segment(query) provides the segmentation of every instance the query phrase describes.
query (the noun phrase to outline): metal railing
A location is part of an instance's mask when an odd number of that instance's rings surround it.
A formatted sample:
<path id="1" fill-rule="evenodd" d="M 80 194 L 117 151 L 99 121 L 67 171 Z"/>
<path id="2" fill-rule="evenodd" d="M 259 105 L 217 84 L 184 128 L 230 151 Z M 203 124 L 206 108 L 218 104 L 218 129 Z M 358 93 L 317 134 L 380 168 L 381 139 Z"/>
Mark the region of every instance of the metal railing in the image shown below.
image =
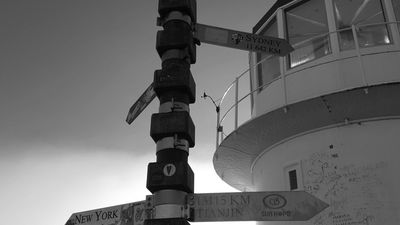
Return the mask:
<path id="1" fill-rule="evenodd" d="M 265 57 L 255 64 L 250 66 L 249 68 L 244 71 L 238 76 L 235 79 L 228 87 L 219 101 L 218 105 L 217 116 L 217 123 L 216 146 L 218 147 L 220 143 L 224 138 L 224 135 L 227 136 L 224 132 L 222 124 L 232 110 L 235 112 L 234 119 L 234 130 L 238 129 L 239 123 L 239 104 L 248 97 L 259 90 L 268 85 L 261 86 L 239 98 L 239 81 L 247 74 L 251 81 L 250 74 L 250 70 L 254 68 L 260 64 L 274 57 L 270 55 Z M 229 107 L 224 113 L 221 119 L 221 108 L 228 94 L 232 89 L 234 86 L 234 97 L 235 101 L 233 105 L 227 107 Z M 249 106 L 249 111 L 251 110 Z"/>
<path id="2" fill-rule="evenodd" d="M 244 94 L 243 96 L 239 96 L 239 82 L 248 76 L 249 81 L 249 86 L 251 81 L 250 72 L 253 69 L 264 62 L 278 56 L 269 55 L 263 58 L 240 74 L 235 79 L 228 87 L 219 101 L 218 105 L 217 118 L 216 147 L 218 147 L 225 137 L 236 130 L 240 124 L 239 123 L 239 105 L 246 99 L 250 97 L 255 93 L 265 88 L 277 80 L 282 79 L 285 83 L 285 76 L 287 76 L 292 68 L 287 68 L 281 69 L 281 75 L 277 78 L 267 82 L 266 83 L 255 88 L 249 92 Z M 384 44 L 394 44 L 393 29 L 388 28 L 390 24 L 400 24 L 399 20 L 394 22 L 388 22 L 369 24 L 357 26 L 357 24 L 347 28 L 334 31 L 314 36 L 313 38 L 307 39 L 308 43 L 312 44 L 313 41 L 333 34 L 337 35 L 339 47 L 341 46 L 340 40 L 342 32 L 350 31 L 354 42 L 354 48 L 350 49 L 342 49 L 339 51 L 348 50 L 352 50 L 356 52 L 356 58 L 358 56 L 363 76 L 363 84 L 368 86 L 367 82 L 362 59 L 361 48 L 370 46 L 360 46 L 359 34 L 360 35 L 361 28 L 377 26 L 386 26 L 387 33 L 389 38 Z M 233 119 L 233 130 L 226 135 L 223 124 L 232 111 L 234 112 Z M 226 110 L 222 110 L 222 107 L 229 93 L 233 92 L 234 101 L 232 105 L 228 105 Z M 293 46 L 295 50 L 303 47 L 306 43 L 304 41 Z M 251 108 L 249 105 L 248 112 L 250 115 L 245 121 L 249 120 L 251 117 Z M 332 45 L 332 39 L 330 39 L 329 45 L 330 49 Z M 312 61 L 308 61 L 300 65 L 306 64 Z M 372 45 L 375 46 L 379 46 L 383 44 Z M 320 57 L 321 58 L 326 57 L 324 56 Z M 285 95 L 287 94 L 285 89 Z"/>

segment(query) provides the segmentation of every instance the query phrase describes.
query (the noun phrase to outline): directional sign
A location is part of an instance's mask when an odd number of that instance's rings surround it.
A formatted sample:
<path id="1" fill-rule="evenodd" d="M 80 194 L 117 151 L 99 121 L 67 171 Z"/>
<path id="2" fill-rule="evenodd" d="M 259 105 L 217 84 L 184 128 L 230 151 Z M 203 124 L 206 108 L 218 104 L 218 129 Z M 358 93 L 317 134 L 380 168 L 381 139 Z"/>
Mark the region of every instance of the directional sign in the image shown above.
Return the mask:
<path id="1" fill-rule="evenodd" d="M 310 219 L 323 210 L 329 205 L 304 191 L 292 191 L 290 192 L 254 192 L 222 193 L 198 194 L 193 194 L 189 195 L 188 202 L 189 206 L 193 209 L 193 215 L 191 215 L 191 221 L 196 222 L 225 221 L 305 221 Z"/>
<path id="2" fill-rule="evenodd" d="M 201 42 L 233 48 L 257 52 L 266 53 L 274 55 L 284 56 L 290 53 L 293 49 L 291 45 L 284 39 L 266 36 L 257 35 L 249 33 L 222 28 L 206 25 L 200 24 L 196 24 L 196 36 Z"/>
<path id="3" fill-rule="evenodd" d="M 140 201 L 142 202 L 138 202 L 121 205 L 104 208 L 88 211 L 76 213 L 72 214 L 72 215 L 66 223 L 65 225 L 117 225 L 143 225 L 146 218 L 147 220 L 147 213 L 145 209 L 145 201 Z"/>
<path id="4" fill-rule="evenodd" d="M 131 124 L 140 114 L 152 101 L 156 96 L 156 94 L 154 90 L 153 83 L 145 90 L 145 91 L 135 103 L 134 103 L 130 109 L 126 119 L 126 123 Z"/>

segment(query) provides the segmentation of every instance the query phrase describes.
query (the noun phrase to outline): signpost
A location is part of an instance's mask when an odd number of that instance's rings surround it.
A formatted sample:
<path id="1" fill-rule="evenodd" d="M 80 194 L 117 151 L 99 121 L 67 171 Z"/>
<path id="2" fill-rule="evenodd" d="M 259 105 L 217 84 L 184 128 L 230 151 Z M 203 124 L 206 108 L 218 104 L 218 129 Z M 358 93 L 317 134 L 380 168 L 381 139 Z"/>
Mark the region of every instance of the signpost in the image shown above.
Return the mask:
<path id="1" fill-rule="evenodd" d="M 223 28 L 200 24 L 196 24 L 196 33 L 195 35 L 201 42 L 233 48 L 244 50 L 257 52 L 270 54 L 274 55 L 285 56 L 293 50 L 292 46 L 284 39 L 266 36 L 257 35 L 249 33 L 227 29 Z"/>
<path id="2" fill-rule="evenodd" d="M 304 221 L 308 220 L 329 206 L 328 204 L 303 191 L 288 191 L 286 192 L 250 192 L 228 193 L 193 194 L 189 196 L 189 206 L 194 209 L 194 213 L 190 219 L 194 222 L 229 221 Z"/>
<path id="3" fill-rule="evenodd" d="M 284 39 L 274 37 L 258 35 L 224 28 L 207 25 L 196 23 L 195 26 L 196 27 L 194 36 L 201 42 L 216 45 L 243 50 L 269 54 L 281 56 L 285 56 L 295 49 Z M 152 83 L 134 104 L 130 109 L 126 119 L 127 124 L 131 124 L 152 101 L 156 96 L 154 89 L 154 83 Z"/>
<path id="4" fill-rule="evenodd" d="M 187 215 L 186 209 L 190 209 L 190 215 L 186 217 L 189 221 L 196 222 L 237 221 L 305 221 L 310 219 L 328 207 L 329 205 L 308 193 L 303 191 L 280 191 L 276 192 L 249 192 L 215 193 L 188 194 L 186 200 L 185 205 L 181 210 L 181 215 Z M 143 201 L 103 208 L 83 212 L 73 213 L 65 225 L 144 225 L 144 220 L 153 219 L 156 213 L 152 207 L 154 203 L 154 196 L 150 195 Z"/>
<path id="5" fill-rule="evenodd" d="M 143 225 L 145 220 L 148 215 L 145 208 L 145 201 L 140 201 L 142 202 L 138 202 L 120 205 L 104 208 L 97 209 L 88 211 L 75 213 L 71 215 L 71 216 L 65 225 L 78 225 L 82 224 L 87 225 L 117 225 L 115 224 L 124 225 Z"/>
<path id="6" fill-rule="evenodd" d="M 129 111 L 126 121 L 130 125 L 157 95 L 160 101 L 159 113 L 153 114 L 150 134 L 157 145 L 157 161 L 148 165 L 147 189 L 151 191 L 153 195 L 147 196 L 146 201 L 137 202 L 82 212 L 73 213 L 65 225 L 168 225 L 172 224 L 189 225 L 188 220 L 195 222 L 220 221 L 306 221 L 326 208 L 328 204 L 303 191 L 283 192 L 251 192 L 194 194 L 194 174 L 188 163 L 189 148 L 194 147 L 194 126 L 189 113 L 189 104 L 195 103 L 195 84 L 190 69 L 190 64 L 194 64 L 196 60 L 196 52 L 195 47 L 196 38 L 201 42 L 233 48 L 270 54 L 284 56 L 293 50 L 286 40 L 272 37 L 261 36 L 243 32 L 210 26 L 196 23 L 196 0 L 159 0 L 159 10 L 160 17 L 158 21 L 164 30 L 157 33 L 157 41 L 156 48 L 163 62 L 161 71 L 156 69 L 153 82 L 133 105 Z"/>
<path id="7" fill-rule="evenodd" d="M 140 114 L 152 101 L 156 96 L 156 94 L 154 90 L 154 87 L 153 82 L 144 92 L 140 97 L 131 107 L 127 116 L 126 121 L 129 124 L 131 124 Z"/>

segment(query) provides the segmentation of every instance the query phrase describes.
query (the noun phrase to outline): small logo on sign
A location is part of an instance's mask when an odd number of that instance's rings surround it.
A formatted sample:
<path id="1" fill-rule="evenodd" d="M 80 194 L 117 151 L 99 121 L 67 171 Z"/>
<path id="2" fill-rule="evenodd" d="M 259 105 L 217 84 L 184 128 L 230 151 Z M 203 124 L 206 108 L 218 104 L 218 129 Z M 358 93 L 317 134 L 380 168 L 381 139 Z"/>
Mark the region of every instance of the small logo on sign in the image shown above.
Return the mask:
<path id="1" fill-rule="evenodd" d="M 282 196 L 277 194 L 272 194 L 265 197 L 264 196 L 263 202 L 265 206 L 266 207 L 272 209 L 278 209 L 282 208 L 287 204 L 287 200 Z"/>
<path id="2" fill-rule="evenodd" d="M 239 34 L 232 34 L 232 38 L 231 36 L 232 42 L 233 40 L 236 45 L 237 45 L 244 39 L 243 35 Z"/>
<path id="3" fill-rule="evenodd" d="M 171 164 L 168 164 L 164 166 L 163 171 L 163 172 L 165 176 L 173 176 L 175 174 L 176 170 L 176 169 L 175 165 Z"/>

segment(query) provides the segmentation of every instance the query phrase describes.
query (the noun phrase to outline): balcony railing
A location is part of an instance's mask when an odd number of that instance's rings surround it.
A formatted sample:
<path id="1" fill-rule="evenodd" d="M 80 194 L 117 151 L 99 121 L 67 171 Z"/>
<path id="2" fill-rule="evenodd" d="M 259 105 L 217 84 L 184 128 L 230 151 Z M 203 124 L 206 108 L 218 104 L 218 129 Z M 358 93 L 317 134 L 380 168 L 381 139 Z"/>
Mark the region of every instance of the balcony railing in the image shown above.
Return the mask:
<path id="1" fill-rule="evenodd" d="M 252 114 L 253 100 L 252 95 L 256 94 L 277 80 L 282 79 L 285 83 L 285 76 L 291 74 L 291 68 L 304 65 L 306 67 L 308 62 L 314 61 L 324 57 L 331 53 L 332 39 L 332 35 L 337 35 L 338 42 L 340 52 L 349 50 L 355 52 L 360 61 L 361 69 L 363 71 L 362 54 L 361 49 L 374 46 L 379 46 L 393 44 L 399 42 L 397 33 L 397 39 L 393 38 L 395 29 L 398 33 L 400 21 L 390 22 L 361 25 L 360 26 L 354 25 L 348 28 L 342 29 L 327 33 L 315 36 L 294 46 L 294 51 L 290 54 L 288 58 L 292 57 L 292 60 L 297 57 L 296 53 L 303 52 L 308 53 L 304 55 L 302 62 L 301 60 L 295 65 L 289 61 L 288 64 L 290 68 L 281 69 L 281 75 L 277 78 L 273 80 L 267 81 L 263 84 L 255 88 L 251 87 L 255 82 L 251 82 L 250 71 L 262 63 L 279 56 L 267 56 L 262 59 L 237 76 L 233 82 L 228 87 L 221 98 L 218 104 L 217 119 L 216 146 L 217 148 L 228 134 L 233 132 L 241 125 L 250 119 Z M 303 49 L 315 49 L 324 53 L 319 58 L 315 56 L 316 51 L 306 51 Z M 364 70 L 363 79 L 364 85 L 368 85 L 366 79 Z M 248 107 L 239 107 L 239 105 L 248 103 Z M 396 51 L 400 51 L 399 47 L 400 43 L 397 43 Z M 287 89 L 282 92 L 287 95 Z M 315 48 L 317 43 L 320 48 Z M 390 29 L 391 24 L 395 26 Z M 240 85 L 247 82 L 247 85 Z M 286 84 L 282 87 L 286 89 Z"/>

